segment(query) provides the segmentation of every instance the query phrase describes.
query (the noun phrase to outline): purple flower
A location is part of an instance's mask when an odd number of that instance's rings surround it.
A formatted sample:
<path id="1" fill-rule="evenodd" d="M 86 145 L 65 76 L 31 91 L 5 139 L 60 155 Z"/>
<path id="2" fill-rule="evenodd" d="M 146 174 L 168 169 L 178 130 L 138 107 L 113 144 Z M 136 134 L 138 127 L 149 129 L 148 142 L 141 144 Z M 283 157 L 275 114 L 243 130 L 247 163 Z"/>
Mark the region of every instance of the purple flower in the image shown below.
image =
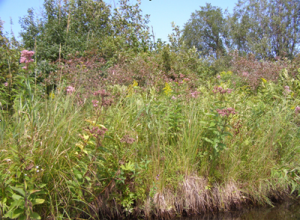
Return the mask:
<path id="1" fill-rule="evenodd" d="M 5 86 L 7 87 L 8 86 L 8 82 L 5 82 L 4 85 Z"/>

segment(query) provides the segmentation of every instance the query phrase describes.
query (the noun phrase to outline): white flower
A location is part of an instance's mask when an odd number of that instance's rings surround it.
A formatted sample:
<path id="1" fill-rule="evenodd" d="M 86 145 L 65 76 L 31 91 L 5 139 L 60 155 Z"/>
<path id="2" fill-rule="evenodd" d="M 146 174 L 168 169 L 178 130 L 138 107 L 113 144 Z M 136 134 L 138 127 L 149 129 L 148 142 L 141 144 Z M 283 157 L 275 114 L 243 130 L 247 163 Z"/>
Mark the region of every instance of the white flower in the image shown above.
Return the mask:
<path id="1" fill-rule="evenodd" d="M 38 167 L 40 166 L 36 166 L 36 169 L 40 168 Z"/>
<path id="2" fill-rule="evenodd" d="M 39 172 L 39 170 L 35 171 L 38 172 Z"/>

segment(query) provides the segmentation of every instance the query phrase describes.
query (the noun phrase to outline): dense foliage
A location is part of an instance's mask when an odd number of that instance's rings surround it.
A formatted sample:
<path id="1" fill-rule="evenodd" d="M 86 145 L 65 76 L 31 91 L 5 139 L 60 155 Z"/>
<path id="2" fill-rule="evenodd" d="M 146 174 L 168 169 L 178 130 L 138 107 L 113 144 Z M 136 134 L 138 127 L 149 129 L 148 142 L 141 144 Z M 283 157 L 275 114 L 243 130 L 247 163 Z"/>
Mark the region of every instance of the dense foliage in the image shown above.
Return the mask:
<path id="1" fill-rule="evenodd" d="M 298 0 L 239 0 L 232 15 L 227 12 L 223 15 L 221 8 L 213 7 L 209 4 L 192 14 L 190 20 L 185 24 L 184 31 L 184 38 L 190 46 L 195 46 L 206 55 L 208 54 L 217 56 L 218 57 L 225 52 L 235 49 L 244 54 L 254 53 L 258 59 L 269 59 L 278 56 L 286 56 L 292 59 L 298 53 L 300 28 L 299 24 L 300 20 L 300 5 Z"/>
<path id="2" fill-rule="evenodd" d="M 21 18 L 23 45 L 5 36 L 0 23 L 0 217 L 10 219 L 94 219 L 136 217 L 150 218 L 154 216 L 161 218 L 173 217 L 177 215 L 238 209 L 247 204 L 260 205 L 269 204 L 286 196 L 299 194 L 300 114 L 300 60 L 297 54 L 298 38 L 298 29 L 293 22 L 299 22 L 294 10 L 299 6 L 293 1 L 276 1 L 282 8 L 281 12 L 266 1 L 247 1 L 239 3 L 233 15 L 225 17 L 221 9 L 208 4 L 194 13 L 183 30 L 173 24 L 173 33 L 169 35 L 169 43 L 158 41 L 152 43 L 147 25 L 148 17 L 143 17 L 138 4 L 130 5 L 128 0 L 120 0 L 118 9 L 111 11 L 111 7 L 102 1 L 82 0 L 63 1 L 45 0 L 43 16 L 37 17 L 33 10 L 29 10 L 27 17 Z M 256 38 L 261 32 L 264 37 L 272 39 L 264 49 Z M 284 21 L 293 21 L 284 31 L 277 21 L 277 13 Z M 256 30 L 257 21 L 264 22 L 264 15 L 269 19 L 264 30 Z M 274 35 L 269 35 L 271 27 Z"/>

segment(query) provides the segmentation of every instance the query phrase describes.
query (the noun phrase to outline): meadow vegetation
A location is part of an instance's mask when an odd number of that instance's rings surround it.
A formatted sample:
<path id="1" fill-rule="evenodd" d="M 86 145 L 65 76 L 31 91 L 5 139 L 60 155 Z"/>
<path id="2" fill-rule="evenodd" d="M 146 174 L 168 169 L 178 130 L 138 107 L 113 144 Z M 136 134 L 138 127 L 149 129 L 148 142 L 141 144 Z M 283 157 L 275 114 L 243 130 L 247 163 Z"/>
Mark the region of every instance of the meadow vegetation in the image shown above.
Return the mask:
<path id="1" fill-rule="evenodd" d="M 170 44 L 144 41 L 137 39 L 130 40 L 130 29 L 125 28 L 126 32 L 118 33 L 119 37 L 105 38 L 107 45 L 94 50 L 85 44 L 83 51 L 71 53 L 74 48 L 59 45 L 49 57 L 43 49 L 48 41 L 39 39 L 40 47 L 33 44 L 25 47 L 1 34 L 0 43 L 0 83 L 1 110 L 0 115 L 0 217 L 10 219 L 104 219 L 141 217 L 146 218 L 169 218 L 182 215 L 189 215 L 207 212 L 236 210 L 248 205 L 269 205 L 288 196 L 298 197 L 300 177 L 300 97 L 300 63 L 298 55 L 294 59 L 282 58 L 258 60 L 253 54 L 243 55 L 233 51 L 226 57 L 219 57 L 213 62 L 200 56 L 196 49 L 186 46 L 176 26 L 170 38 Z M 97 45 L 99 39 L 88 39 L 88 43 Z M 134 9 L 123 1 L 127 13 Z M 59 48 L 70 49 L 66 55 Z M 122 24 L 115 14 L 113 21 Z M 62 13 L 67 20 L 68 15 Z M 88 6 L 82 3 L 81 7 Z"/>

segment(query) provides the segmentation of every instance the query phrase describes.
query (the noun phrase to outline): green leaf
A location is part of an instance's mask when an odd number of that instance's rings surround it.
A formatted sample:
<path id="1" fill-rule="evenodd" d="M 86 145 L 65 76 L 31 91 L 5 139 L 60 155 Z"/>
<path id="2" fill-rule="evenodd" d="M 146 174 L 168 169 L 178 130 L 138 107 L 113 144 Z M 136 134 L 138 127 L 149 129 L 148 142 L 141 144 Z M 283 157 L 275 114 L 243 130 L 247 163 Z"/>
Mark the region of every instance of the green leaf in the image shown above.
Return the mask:
<path id="1" fill-rule="evenodd" d="M 39 186 L 40 188 L 44 188 L 47 184 L 40 184 Z"/>
<path id="2" fill-rule="evenodd" d="M 29 193 L 30 195 L 40 191 L 41 190 L 30 190 Z"/>
<path id="3" fill-rule="evenodd" d="M 23 198 L 23 197 L 16 194 L 13 194 L 12 197 L 14 200 L 19 200 Z"/>
<path id="4" fill-rule="evenodd" d="M 23 189 L 15 187 L 10 186 L 10 188 L 18 192 L 24 197 L 25 197 L 25 193 Z"/>
<path id="5" fill-rule="evenodd" d="M 2 217 L 6 218 L 10 218 L 13 219 L 19 217 L 23 212 L 24 214 L 24 210 L 19 208 L 20 209 L 16 209 L 14 210 L 13 208 L 9 208 L 11 209 Z"/>
<path id="6" fill-rule="evenodd" d="M 215 143 L 211 140 L 205 137 L 201 138 L 208 142 L 213 144 Z"/>
<path id="7" fill-rule="evenodd" d="M 34 199 L 32 202 L 33 205 L 39 204 L 43 204 L 45 200 L 43 199 Z"/>
<path id="8" fill-rule="evenodd" d="M 33 219 L 41 219 L 41 217 L 38 213 L 34 212 L 31 212 L 30 217 Z"/>
<path id="9" fill-rule="evenodd" d="M 20 215 L 24 213 L 24 210 L 19 208 L 15 210 L 14 211 L 12 216 L 13 220 L 14 218 L 18 218 Z"/>

